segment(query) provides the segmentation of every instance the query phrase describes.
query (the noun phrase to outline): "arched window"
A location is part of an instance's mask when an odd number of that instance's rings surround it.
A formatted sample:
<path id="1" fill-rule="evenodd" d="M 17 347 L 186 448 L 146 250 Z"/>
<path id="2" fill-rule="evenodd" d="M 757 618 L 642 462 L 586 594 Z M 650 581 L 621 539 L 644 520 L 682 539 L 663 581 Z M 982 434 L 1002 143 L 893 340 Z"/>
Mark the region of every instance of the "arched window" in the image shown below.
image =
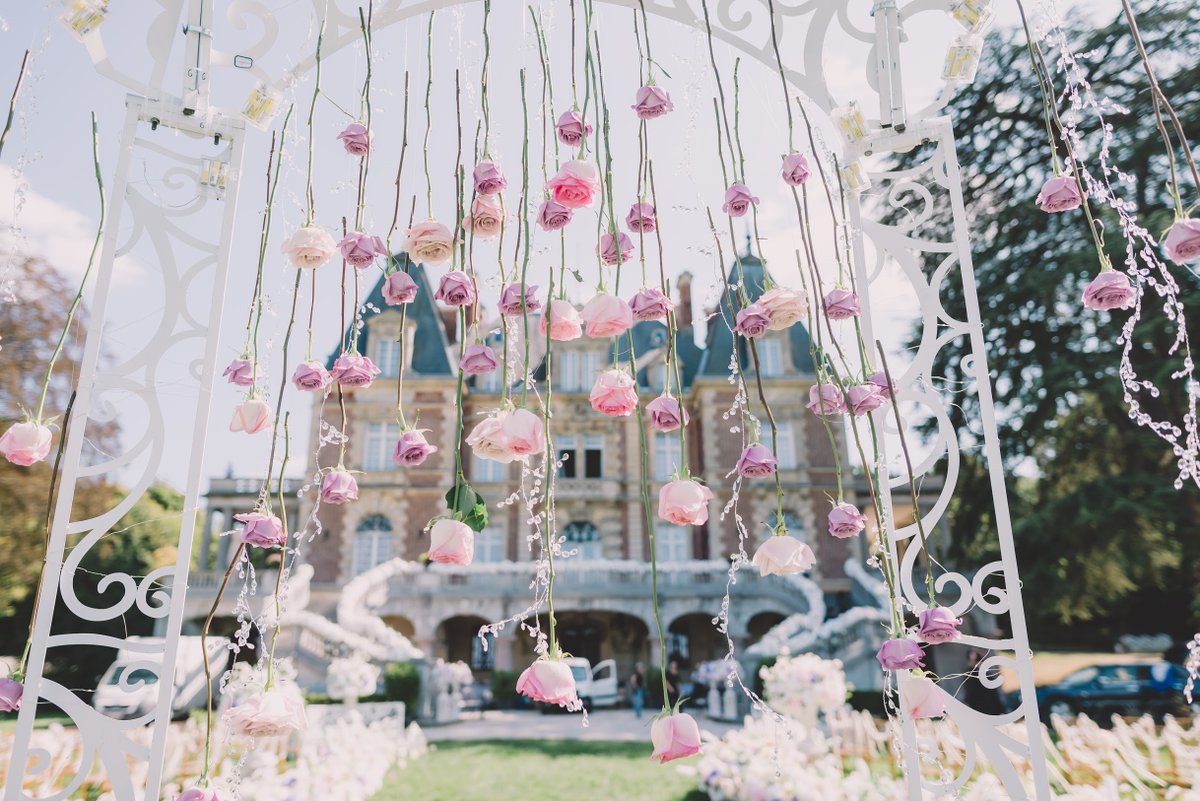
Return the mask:
<path id="1" fill-rule="evenodd" d="M 564 528 L 563 533 L 566 541 L 565 545 L 568 550 L 578 550 L 578 558 L 585 559 L 602 559 L 602 545 L 599 530 L 589 522 L 571 522 Z"/>
<path id="2" fill-rule="evenodd" d="M 352 575 L 358 575 L 392 558 L 393 554 L 392 543 L 393 528 L 389 520 L 381 515 L 372 515 L 363 519 L 358 525 L 354 541 Z"/>

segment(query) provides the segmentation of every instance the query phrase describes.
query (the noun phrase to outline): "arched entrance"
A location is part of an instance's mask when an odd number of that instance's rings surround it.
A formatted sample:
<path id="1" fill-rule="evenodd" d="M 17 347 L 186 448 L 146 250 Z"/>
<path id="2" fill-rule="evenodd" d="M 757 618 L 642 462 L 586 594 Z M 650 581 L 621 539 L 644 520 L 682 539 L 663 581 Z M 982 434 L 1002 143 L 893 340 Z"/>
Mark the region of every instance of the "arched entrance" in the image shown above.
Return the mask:
<path id="1" fill-rule="evenodd" d="M 622 684 L 637 662 L 649 663 L 652 649 L 651 630 L 647 623 L 637 616 L 614 611 L 568 610 L 560 612 L 556 609 L 557 633 L 562 649 L 574 656 L 585 658 L 595 665 L 602 661 L 612 659 L 616 664 L 617 675 Z M 533 639 L 522 632 L 518 634 L 515 652 L 516 667 L 521 668 L 536 658 Z M 548 631 L 548 621 L 544 614 L 538 618 L 544 631 Z"/>
<path id="2" fill-rule="evenodd" d="M 679 616 L 669 624 L 667 635 L 667 647 L 668 659 L 676 661 L 681 668 L 692 668 L 703 662 L 724 657 L 727 651 L 727 646 L 724 636 L 713 626 L 711 613 L 696 612 Z"/>
<path id="3" fill-rule="evenodd" d="M 786 619 L 785 615 L 778 612 L 768 611 L 759 613 L 751 617 L 746 626 L 746 639 L 745 646 L 750 646 L 760 641 L 767 632 Z"/>
<path id="4" fill-rule="evenodd" d="M 443 620 L 437 628 L 435 655 L 449 662 L 463 661 L 475 672 L 489 672 L 494 669 L 496 649 L 490 645 L 485 649 L 483 641 L 478 636 L 479 629 L 489 622 L 483 618 L 474 616 L 455 616 Z"/>

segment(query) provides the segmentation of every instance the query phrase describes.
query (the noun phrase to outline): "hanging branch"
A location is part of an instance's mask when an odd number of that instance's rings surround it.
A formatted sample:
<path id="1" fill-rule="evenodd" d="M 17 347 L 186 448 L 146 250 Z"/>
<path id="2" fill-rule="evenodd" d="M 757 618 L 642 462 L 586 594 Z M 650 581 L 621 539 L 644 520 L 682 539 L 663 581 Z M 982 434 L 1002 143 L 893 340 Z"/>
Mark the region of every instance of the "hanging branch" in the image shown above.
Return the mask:
<path id="1" fill-rule="evenodd" d="M 426 127 L 424 136 L 423 151 L 424 174 L 426 180 L 428 216 L 430 220 L 434 218 L 432 202 L 432 183 L 429 162 L 429 138 L 432 126 L 431 117 L 431 97 L 433 82 L 432 55 L 433 49 L 431 45 L 427 50 L 427 82 L 424 102 Z M 436 9 L 430 11 L 427 29 L 427 41 L 433 43 L 433 27 Z"/>
<path id="2" fill-rule="evenodd" d="M 0 136 L 0 154 L 2 154 L 4 144 L 12 127 L 14 119 L 16 106 L 25 77 L 30 57 L 30 50 L 26 49 L 24 53 L 15 84 L 11 95 L 5 124 Z"/>

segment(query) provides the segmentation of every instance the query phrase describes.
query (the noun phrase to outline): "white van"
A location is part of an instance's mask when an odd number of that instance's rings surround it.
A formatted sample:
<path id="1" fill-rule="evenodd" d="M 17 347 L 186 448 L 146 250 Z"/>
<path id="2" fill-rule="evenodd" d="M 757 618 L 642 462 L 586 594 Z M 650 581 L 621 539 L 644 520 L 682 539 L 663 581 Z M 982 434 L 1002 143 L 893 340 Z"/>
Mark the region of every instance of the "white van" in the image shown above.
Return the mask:
<path id="1" fill-rule="evenodd" d="M 126 720 L 140 717 L 153 712 L 159 698 L 159 685 L 162 661 L 161 646 L 165 640 L 161 638 L 133 636 L 126 639 L 127 647 L 119 650 L 116 658 L 102 676 L 93 696 L 92 705 L 96 710 L 109 717 Z M 185 718 L 189 710 L 203 707 L 206 703 L 205 680 L 202 651 L 202 638 L 198 636 L 180 636 L 173 680 L 172 719 Z M 208 649 L 214 687 L 227 666 L 229 657 L 228 639 L 218 636 L 208 637 Z"/>
<path id="2" fill-rule="evenodd" d="M 609 707 L 615 706 L 619 703 L 618 685 L 615 661 L 610 659 L 601 661 L 594 668 L 588 659 L 579 657 L 568 657 L 563 660 L 570 668 L 575 679 L 577 696 L 582 700 L 586 708 Z"/>

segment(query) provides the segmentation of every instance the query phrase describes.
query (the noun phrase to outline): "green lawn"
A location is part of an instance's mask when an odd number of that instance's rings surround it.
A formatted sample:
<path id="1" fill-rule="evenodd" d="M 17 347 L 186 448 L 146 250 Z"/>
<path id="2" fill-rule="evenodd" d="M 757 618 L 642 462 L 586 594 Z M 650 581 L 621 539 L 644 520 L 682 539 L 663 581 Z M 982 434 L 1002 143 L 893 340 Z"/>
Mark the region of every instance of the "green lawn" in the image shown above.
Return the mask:
<path id="1" fill-rule="evenodd" d="M 696 758 L 659 765 L 649 759 L 650 743 L 577 741 L 489 741 L 433 743 L 429 753 L 393 773 L 373 801 L 595 801 L 705 801 L 708 797 L 695 791 L 695 777 L 681 774 L 674 766 L 694 763 Z"/>

